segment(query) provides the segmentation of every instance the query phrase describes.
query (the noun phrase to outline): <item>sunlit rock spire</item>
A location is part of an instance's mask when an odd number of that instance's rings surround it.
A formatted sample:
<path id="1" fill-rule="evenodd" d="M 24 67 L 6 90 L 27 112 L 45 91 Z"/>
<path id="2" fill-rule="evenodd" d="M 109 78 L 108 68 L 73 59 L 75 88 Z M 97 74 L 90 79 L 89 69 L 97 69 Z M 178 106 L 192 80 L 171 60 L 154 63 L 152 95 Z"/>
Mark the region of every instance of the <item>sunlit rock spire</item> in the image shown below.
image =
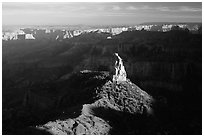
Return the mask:
<path id="1" fill-rule="evenodd" d="M 113 82 L 117 82 L 117 83 L 121 82 L 126 81 L 126 76 L 127 76 L 124 65 L 123 64 L 122 60 L 118 54 L 119 53 L 115 53 L 116 59 L 117 57 L 115 64 L 115 75 L 113 75 Z"/>

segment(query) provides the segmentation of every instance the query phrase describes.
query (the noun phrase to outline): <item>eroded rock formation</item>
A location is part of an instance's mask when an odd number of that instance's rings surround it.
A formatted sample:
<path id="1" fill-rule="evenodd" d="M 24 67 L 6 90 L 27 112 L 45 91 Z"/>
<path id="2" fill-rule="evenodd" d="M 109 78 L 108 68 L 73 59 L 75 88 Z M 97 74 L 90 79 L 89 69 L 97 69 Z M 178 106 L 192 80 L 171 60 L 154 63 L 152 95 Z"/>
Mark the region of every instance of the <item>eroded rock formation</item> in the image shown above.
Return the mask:
<path id="1" fill-rule="evenodd" d="M 115 75 L 113 75 L 113 82 L 117 82 L 118 83 L 126 81 L 126 76 L 127 76 L 124 65 L 123 64 L 122 60 L 118 54 L 119 53 L 115 53 L 115 55 L 117 58 L 115 64 Z"/>

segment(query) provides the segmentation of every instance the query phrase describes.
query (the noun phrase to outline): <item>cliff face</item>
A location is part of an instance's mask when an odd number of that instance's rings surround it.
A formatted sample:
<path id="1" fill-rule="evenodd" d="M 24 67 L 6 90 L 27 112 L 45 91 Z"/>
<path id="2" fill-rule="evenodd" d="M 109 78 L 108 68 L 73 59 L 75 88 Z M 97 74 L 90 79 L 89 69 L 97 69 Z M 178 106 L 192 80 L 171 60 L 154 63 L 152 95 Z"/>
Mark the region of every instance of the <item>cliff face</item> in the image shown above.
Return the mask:
<path id="1" fill-rule="evenodd" d="M 177 62 L 178 61 L 173 62 L 153 61 L 143 61 L 137 60 L 139 61 L 134 61 L 130 59 L 131 60 L 127 60 L 124 64 L 126 68 L 127 74 L 134 82 L 139 82 L 136 84 L 142 84 L 140 85 L 144 88 L 152 87 L 157 88 L 162 88 L 167 89 L 171 91 L 182 91 L 184 87 L 183 86 L 182 80 L 186 78 L 190 74 L 195 73 L 198 77 L 200 72 L 201 74 L 201 64 L 198 62 L 187 61 Z M 81 66 L 84 66 L 91 69 L 97 69 L 108 70 L 113 73 L 114 71 L 108 58 L 100 58 L 100 59 L 96 57 L 93 61 L 88 61 L 88 59 L 81 63 Z"/>
<path id="2" fill-rule="evenodd" d="M 131 32 L 129 33 L 124 33 L 114 38 L 113 38 L 112 42 L 108 42 L 104 44 L 98 43 L 92 47 L 92 49 L 86 59 L 81 62 L 81 66 L 85 65 L 88 68 L 95 70 L 100 69 L 109 71 L 114 72 L 112 65 L 114 60 L 111 56 L 114 52 L 118 52 L 121 56 L 123 58 L 127 73 L 131 80 L 144 87 L 142 88 L 148 88 L 152 87 L 157 88 L 162 88 L 167 90 L 176 91 L 182 91 L 184 87 L 181 82 L 187 77 L 192 74 L 197 78 L 201 73 L 201 56 L 202 56 L 200 43 L 201 44 L 199 37 L 195 37 L 190 34 L 181 32 L 174 32 L 164 33 L 160 35 L 159 33 L 151 34 L 151 32 Z M 162 87 L 161 81 L 167 86 Z M 117 42 L 118 38 L 120 42 Z M 134 33 L 132 35 L 130 33 Z"/>
<path id="3" fill-rule="evenodd" d="M 24 96 L 23 99 L 22 105 L 25 107 L 29 108 L 33 110 L 39 110 L 37 111 L 43 110 L 41 111 L 50 110 L 56 108 L 58 96 L 53 96 L 52 94 L 48 95 L 47 96 L 45 92 L 44 94 L 42 93 L 40 94 L 35 92 L 27 91 Z"/>

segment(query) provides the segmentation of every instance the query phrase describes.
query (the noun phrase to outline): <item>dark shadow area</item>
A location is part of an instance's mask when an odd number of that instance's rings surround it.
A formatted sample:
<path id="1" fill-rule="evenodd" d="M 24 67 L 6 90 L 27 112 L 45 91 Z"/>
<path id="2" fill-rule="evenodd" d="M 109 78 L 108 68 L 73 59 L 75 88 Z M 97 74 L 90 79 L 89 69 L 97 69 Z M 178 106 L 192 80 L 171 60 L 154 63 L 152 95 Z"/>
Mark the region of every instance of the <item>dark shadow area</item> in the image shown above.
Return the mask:
<path id="1" fill-rule="evenodd" d="M 157 120 L 152 116 L 148 116 L 145 114 L 132 114 L 115 110 L 101 107 L 97 108 L 94 108 L 92 109 L 93 115 L 101 118 L 108 122 L 112 128 L 110 132 L 110 134 L 115 135 L 127 135 L 134 134 L 143 135 L 154 134 L 158 134 L 159 132 L 159 124 Z"/>
<path id="2" fill-rule="evenodd" d="M 50 121 L 60 120 L 64 120 L 70 118 L 72 119 L 78 117 L 81 113 L 82 108 L 83 104 L 90 104 L 94 102 L 96 96 L 95 89 L 100 87 L 105 84 L 106 81 L 109 80 L 109 75 L 104 73 L 98 72 L 91 72 L 87 73 L 74 73 L 68 80 L 60 81 L 55 83 L 39 84 L 41 85 L 35 84 L 30 88 L 32 92 L 37 93 L 41 90 L 48 93 L 52 93 L 57 91 L 61 94 L 57 94 L 57 96 L 63 96 L 57 99 L 53 106 L 48 109 L 42 109 L 40 105 L 36 106 L 33 104 L 16 108 L 9 110 L 3 111 L 3 135 L 8 133 L 13 134 L 20 134 L 21 130 L 23 135 L 25 131 L 27 135 L 31 131 L 30 135 L 36 132 L 29 129 L 27 132 L 26 130 L 31 126 L 34 127 L 37 125 L 41 125 L 45 124 Z M 41 133 L 40 131 L 35 134 Z M 38 103 L 41 100 L 37 100 Z"/>
<path id="3" fill-rule="evenodd" d="M 146 115 L 146 113 L 140 114 L 132 114 L 111 109 L 104 108 L 102 107 L 98 108 L 94 108 L 92 109 L 93 115 L 101 118 L 105 120 L 109 123 L 112 128 L 109 134 L 116 135 L 124 134 L 151 135 L 182 135 L 195 134 L 200 135 L 201 133 L 200 129 L 202 128 L 202 124 L 200 120 L 203 117 L 201 116 L 202 112 L 197 110 L 187 109 L 186 108 L 178 110 L 178 107 L 174 106 L 172 104 L 164 107 L 163 104 L 157 105 L 159 104 L 155 104 L 154 107 L 154 115 Z M 160 103 L 162 102 L 158 102 L 156 103 Z"/>
<path id="4" fill-rule="evenodd" d="M 3 135 L 53 135 L 51 133 L 44 130 L 39 129 L 35 128 L 30 128 L 29 127 L 22 129 L 18 129 L 14 132 L 3 132 Z"/>

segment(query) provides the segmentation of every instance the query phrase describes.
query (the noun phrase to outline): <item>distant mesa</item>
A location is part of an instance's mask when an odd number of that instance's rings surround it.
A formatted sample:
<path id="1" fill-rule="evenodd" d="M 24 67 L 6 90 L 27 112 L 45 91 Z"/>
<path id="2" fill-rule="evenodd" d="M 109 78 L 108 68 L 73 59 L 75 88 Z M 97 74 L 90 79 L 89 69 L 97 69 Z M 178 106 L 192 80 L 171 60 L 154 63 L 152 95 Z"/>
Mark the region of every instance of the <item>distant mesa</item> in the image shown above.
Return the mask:
<path id="1" fill-rule="evenodd" d="M 26 40 L 24 39 L 30 40 L 34 40 L 35 38 L 32 33 L 26 33 L 22 30 L 17 30 L 13 32 L 7 32 L 3 33 L 3 35 L 2 40 L 6 40 L 4 41 L 11 40 Z"/>
<path id="2" fill-rule="evenodd" d="M 194 33 L 198 33 L 198 31 L 201 27 L 202 24 L 196 23 L 192 24 L 188 23 L 171 23 L 157 24 L 153 23 L 151 24 L 143 24 L 132 26 L 105 27 L 101 28 L 102 27 L 97 28 L 81 29 L 82 28 L 76 29 L 71 29 L 73 30 L 67 29 L 57 29 L 39 28 L 31 29 L 29 28 L 12 31 L 6 32 L 8 31 L 3 31 L 2 40 L 7 41 L 7 40 L 30 39 L 43 39 L 45 38 L 57 40 L 62 39 L 69 39 L 83 34 L 95 32 L 100 33 L 107 33 L 111 35 L 106 39 L 112 39 L 112 36 L 120 34 L 123 32 L 130 31 L 142 31 L 140 30 L 147 31 L 159 31 L 163 32 L 170 31 L 174 28 L 178 26 L 180 30 L 184 30 L 187 29 L 192 32 Z M 57 38 L 58 34 L 60 36 L 59 39 Z M 24 35 L 28 35 L 24 37 Z M 54 35 L 54 39 L 53 37 Z"/>
<path id="3" fill-rule="evenodd" d="M 36 38 L 32 35 L 34 34 L 26 34 L 25 37 L 25 39 L 34 39 Z"/>
<path id="4" fill-rule="evenodd" d="M 17 37 L 18 40 L 25 40 L 25 34 L 18 34 Z"/>

